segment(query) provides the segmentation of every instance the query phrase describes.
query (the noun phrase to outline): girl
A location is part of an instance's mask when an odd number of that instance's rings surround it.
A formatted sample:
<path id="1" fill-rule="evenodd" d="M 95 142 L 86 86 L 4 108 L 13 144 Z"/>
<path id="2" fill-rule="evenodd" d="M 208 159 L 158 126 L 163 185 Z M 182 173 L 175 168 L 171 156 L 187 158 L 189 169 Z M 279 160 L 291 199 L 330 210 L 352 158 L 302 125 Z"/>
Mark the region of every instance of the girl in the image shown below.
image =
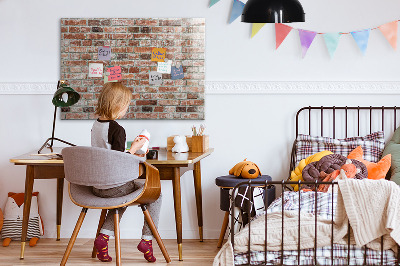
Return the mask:
<path id="1" fill-rule="evenodd" d="M 132 96 L 131 91 L 121 83 L 106 83 L 101 92 L 98 101 L 96 113 L 99 117 L 93 124 L 91 132 L 91 145 L 95 147 L 100 147 L 125 152 L 125 146 L 126 136 L 124 128 L 118 124 L 115 120 L 123 117 L 127 112 Z M 95 247 L 97 250 L 97 256 L 99 260 L 108 262 L 113 260 L 108 253 L 108 241 L 110 236 L 114 236 L 114 225 L 113 216 L 116 210 L 109 210 L 99 235 L 94 242 Z M 93 187 L 93 194 L 102 198 L 119 197 L 129 194 L 143 186 L 143 183 L 135 182 L 136 177 L 132 177 L 132 181 L 116 187 Z M 142 232 L 142 239 L 137 247 L 139 251 L 144 252 L 144 258 L 150 262 L 155 262 L 156 258 L 153 255 L 152 242 L 152 233 L 146 221 L 145 220 Z M 159 216 L 162 198 L 161 194 L 157 201 L 147 205 L 149 211 L 156 226 L 158 226 Z M 144 138 L 136 138 L 128 152 L 136 156 L 144 157 L 146 155 L 137 155 L 136 152 L 143 146 L 146 141 Z M 127 207 L 117 209 L 121 218 Z"/>

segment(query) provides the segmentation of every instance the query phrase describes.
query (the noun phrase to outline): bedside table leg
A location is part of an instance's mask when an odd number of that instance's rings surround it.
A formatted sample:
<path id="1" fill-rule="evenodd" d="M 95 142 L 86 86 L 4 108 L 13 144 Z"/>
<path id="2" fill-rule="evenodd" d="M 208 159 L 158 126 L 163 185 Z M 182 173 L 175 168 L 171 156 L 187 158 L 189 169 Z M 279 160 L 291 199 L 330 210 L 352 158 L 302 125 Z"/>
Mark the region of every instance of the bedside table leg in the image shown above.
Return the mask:
<path id="1" fill-rule="evenodd" d="M 221 231 L 219 239 L 217 246 L 217 248 L 221 248 L 224 238 L 228 224 L 229 220 L 229 211 L 226 211 L 225 214 L 224 219 L 222 225 Z"/>

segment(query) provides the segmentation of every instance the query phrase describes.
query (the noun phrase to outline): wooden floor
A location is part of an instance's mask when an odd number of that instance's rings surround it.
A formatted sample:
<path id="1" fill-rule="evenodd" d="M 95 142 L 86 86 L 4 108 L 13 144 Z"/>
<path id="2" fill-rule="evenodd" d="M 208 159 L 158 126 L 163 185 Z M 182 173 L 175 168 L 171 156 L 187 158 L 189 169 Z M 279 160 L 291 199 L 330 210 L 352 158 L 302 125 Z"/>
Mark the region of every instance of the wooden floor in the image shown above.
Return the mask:
<path id="1" fill-rule="evenodd" d="M 213 259 L 219 250 L 216 248 L 217 244 L 217 240 L 204 240 L 204 242 L 199 242 L 199 240 L 183 240 L 183 261 L 178 261 L 178 252 L 176 240 L 163 240 L 172 261 L 169 265 L 166 263 L 156 242 L 154 241 L 153 246 L 157 260 L 155 264 L 150 264 L 143 258 L 143 254 L 136 249 L 136 247 L 140 240 L 121 240 L 122 254 L 122 265 L 167 265 L 171 266 L 176 265 L 212 265 Z M 36 247 L 26 247 L 24 260 L 19 260 L 20 248 L 20 242 L 12 241 L 9 247 L 4 247 L 0 246 L 0 265 L 4 266 L 15 265 L 60 265 L 61 260 L 67 246 L 69 239 L 63 239 L 59 242 L 54 239 L 40 239 Z M 112 238 L 110 242 L 109 253 L 113 258 L 113 262 L 109 263 L 100 262 L 99 260 L 91 258 L 91 253 L 93 245 L 93 240 L 89 239 L 77 239 L 68 260 L 67 265 L 115 265 L 114 259 L 114 244 Z"/>

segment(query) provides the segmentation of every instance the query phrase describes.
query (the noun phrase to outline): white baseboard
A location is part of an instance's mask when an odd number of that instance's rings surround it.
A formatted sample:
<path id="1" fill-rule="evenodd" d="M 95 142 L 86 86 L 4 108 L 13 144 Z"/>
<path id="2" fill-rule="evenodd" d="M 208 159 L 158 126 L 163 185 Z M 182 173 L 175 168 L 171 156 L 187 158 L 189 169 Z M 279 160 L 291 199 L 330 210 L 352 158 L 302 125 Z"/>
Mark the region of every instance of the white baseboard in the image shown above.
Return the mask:
<path id="1" fill-rule="evenodd" d="M 208 94 L 400 94 L 400 82 L 396 81 L 322 81 L 258 81 L 205 81 L 205 93 Z M 34 95 L 46 94 L 53 95 L 57 82 L 52 83 L 0 83 L 0 94 L 7 95 L 21 94 Z"/>

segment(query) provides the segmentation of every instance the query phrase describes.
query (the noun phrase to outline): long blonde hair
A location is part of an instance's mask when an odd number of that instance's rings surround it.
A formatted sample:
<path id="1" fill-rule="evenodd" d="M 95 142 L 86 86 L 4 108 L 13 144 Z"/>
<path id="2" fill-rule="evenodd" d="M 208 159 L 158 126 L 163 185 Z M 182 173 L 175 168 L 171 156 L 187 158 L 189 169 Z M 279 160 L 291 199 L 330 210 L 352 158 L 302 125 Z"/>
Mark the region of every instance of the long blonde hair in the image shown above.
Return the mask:
<path id="1" fill-rule="evenodd" d="M 126 105 L 129 104 L 132 98 L 132 94 L 130 90 L 120 82 L 109 82 L 104 85 L 102 90 L 100 93 L 97 104 L 96 112 L 95 114 L 108 119 L 113 120 L 117 119 L 119 114 Z"/>

